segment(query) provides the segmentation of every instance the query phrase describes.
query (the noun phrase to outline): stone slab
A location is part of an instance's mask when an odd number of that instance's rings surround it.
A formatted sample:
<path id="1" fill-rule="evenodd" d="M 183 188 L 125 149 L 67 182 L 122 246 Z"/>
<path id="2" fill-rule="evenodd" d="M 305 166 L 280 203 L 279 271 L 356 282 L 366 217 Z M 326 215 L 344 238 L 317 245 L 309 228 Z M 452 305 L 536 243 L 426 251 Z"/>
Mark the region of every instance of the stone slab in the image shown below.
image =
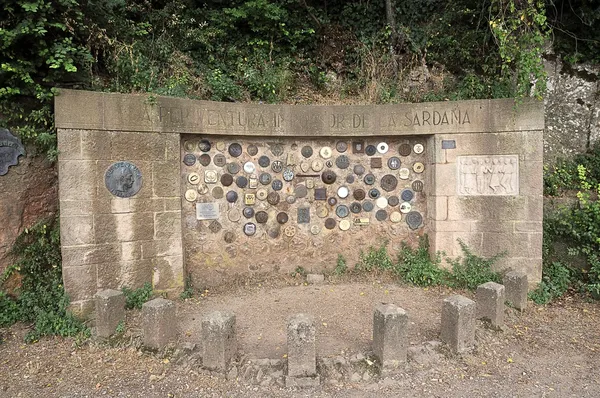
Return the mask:
<path id="1" fill-rule="evenodd" d="M 287 344 L 288 376 L 295 377 L 312 377 L 316 375 L 316 332 L 315 321 L 312 316 L 305 314 L 298 314 L 293 316 L 288 320 L 287 329 Z"/>
<path id="2" fill-rule="evenodd" d="M 143 343 L 146 348 L 154 350 L 159 350 L 175 340 L 177 326 L 174 302 L 161 298 L 157 298 L 143 304 L 142 309 L 142 319 Z"/>
<path id="3" fill-rule="evenodd" d="M 202 336 L 203 358 L 203 367 L 209 369 L 223 372 L 227 370 L 229 363 L 236 353 L 237 345 L 235 332 L 236 318 L 235 314 L 231 312 L 225 312 L 215 311 L 206 315 L 202 320 Z"/>
<path id="4" fill-rule="evenodd" d="M 401 363 L 406 362 L 407 354 L 408 336 L 407 338 L 408 316 L 405 310 L 395 305 L 382 303 L 376 306 L 373 318 L 373 350 L 380 363 L 383 368 L 390 367 L 396 367 Z"/>
<path id="5" fill-rule="evenodd" d="M 459 353 L 465 352 L 469 350 L 474 346 L 475 336 L 475 316 L 476 306 L 475 302 L 461 295 L 453 295 L 443 300 L 443 304 L 441 318 L 441 331 L 440 336 L 442 341 L 448 344 L 452 351 Z"/>
<path id="6" fill-rule="evenodd" d="M 488 321 L 493 328 L 500 329 L 503 327 L 504 323 L 505 301 L 505 288 L 503 285 L 493 282 L 488 282 L 477 286 L 476 297 L 477 318 Z"/>
<path id="7" fill-rule="evenodd" d="M 96 337 L 100 339 L 106 339 L 115 333 L 118 324 L 125 319 L 125 297 L 122 291 L 111 289 L 107 289 L 97 293 L 95 296 L 95 302 L 96 320 L 95 324 L 96 328 Z"/>
<path id="8" fill-rule="evenodd" d="M 513 307 L 521 311 L 525 310 L 527 306 L 527 299 L 529 287 L 528 284 L 528 277 L 526 273 L 518 271 L 511 271 L 504 276 L 503 281 L 505 287 L 506 301 Z"/>

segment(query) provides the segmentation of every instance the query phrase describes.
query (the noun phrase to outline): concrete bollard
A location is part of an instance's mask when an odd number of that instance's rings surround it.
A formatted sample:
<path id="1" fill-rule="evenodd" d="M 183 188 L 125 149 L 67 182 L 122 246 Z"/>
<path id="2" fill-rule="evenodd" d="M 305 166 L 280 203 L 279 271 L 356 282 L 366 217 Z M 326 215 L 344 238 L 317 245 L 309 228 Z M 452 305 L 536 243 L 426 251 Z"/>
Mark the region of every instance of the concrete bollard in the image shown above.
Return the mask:
<path id="1" fill-rule="evenodd" d="M 475 338 L 475 316 L 476 306 L 475 302 L 461 295 L 453 295 L 443 300 L 441 320 L 441 340 L 449 345 L 452 351 L 459 353 L 467 351 L 473 347 Z"/>
<path id="2" fill-rule="evenodd" d="M 142 312 L 143 343 L 146 348 L 158 350 L 162 348 L 175 339 L 176 335 L 176 322 L 175 305 L 172 301 L 161 298 L 157 298 L 143 304 Z"/>
<path id="3" fill-rule="evenodd" d="M 526 273 L 517 271 L 511 271 L 504 276 L 503 281 L 505 288 L 506 301 L 513 307 L 521 311 L 525 310 L 527 306 L 527 299 L 529 286 L 528 285 L 528 278 Z"/>
<path id="4" fill-rule="evenodd" d="M 95 296 L 95 307 L 96 317 L 95 321 L 96 331 L 96 337 L 100 339 L 107 339 L 114 334 L 119 323 L 125 319 L 125 297 L 122 291 L 112 289 L 108 289 L 97 293 Z"/>
<path id="5" fill-rule="evenodd" d="M 505 300 L 505 288 L 503 285 L 493 282 L 488 282 L 478 286 L 476 293 L 476 300 L 477 318 L 484 320 L 489 322 L 493 328 L 501 329 L 504 324 Z"/>
<path id="6" fill-rule="evenodd" d="M 212 370 L 225 372 L 231 360 L 235 355 L 237 350 L 237 344 L 235 331 L 236 317 L 234 313 L 230 312 L 223 312 L 215 311 L 205 316 L 202 320 L 202 339 L 203 361 L 203 367 Z"/>
<path id="7" fill-rule="evenodd" d="M 318 385 L 320 381 L 316 373 L 316 330 L 314 318 L 306 314 L 298 314 L 293 316 L 288 320 L 287 329 L 287 359 L 288 363 L 286 381 L 286 387 L 306 387 Z"/>
<path id="8" fill-rule="evenodd" d="M 406 362 L 407 354 L 407 332 L 408 316 L 405 310 L 392 304 L 381 303 L 375 308 L 373 320 L 373 352 L 380 362 L 382 368 L 395 368 L 401 363 Z"/>

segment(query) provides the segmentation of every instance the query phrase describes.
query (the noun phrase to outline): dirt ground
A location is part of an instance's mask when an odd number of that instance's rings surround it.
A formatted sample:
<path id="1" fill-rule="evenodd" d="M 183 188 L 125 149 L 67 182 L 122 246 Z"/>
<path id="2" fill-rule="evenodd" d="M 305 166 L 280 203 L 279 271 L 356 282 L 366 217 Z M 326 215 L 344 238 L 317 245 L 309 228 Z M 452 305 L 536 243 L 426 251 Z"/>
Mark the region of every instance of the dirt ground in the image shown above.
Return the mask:
<path id="1" fill-rule="evenodd" d="M 410 359 L 406 367 L 397 374 L 366 380 L 323 380 L 321 387 L 307 390 L 288 389 L 276 384 L 261 386 L 204 372 L 187 362 L 185 357 L 175 358 L 172 353 L 153 354 L 140 351 L 139 312 L 129 311 L 125 336 L 108 344 L 89 341 L 79 346 L 71 339 L 47 338 L 35 344 L 23 344 L 23 337 L 27 330 L 22 324 L 1 331 L 4 341 L 0 346 L 0 397 L 290 397 L 397 397 L 600 397 L 600 303 L 571 297 L 547 306 L 531 305 L 523 314 L 507 308 L 505 331 L 493 331 L 478 323 L 477 346 L 472 353 L 457 356 L 449 354 L 442 348 L 430 362 Z M 303 312 L 314 315 L 317 322 L 318 355 L 323 358 L 336 358 L 368 352 L 371 344 L 372 312 L 375 304 L 381 302 L 394 303 L 407 310 L 409 317 L 409 343 L 413 348 L 438 338 L 442 298 L 454 292 L 445 288 L 425 289 L 398 285 L 384 278 L 379 280 L 335 281 L 323 285 L 307 286 L 298 280 L 253 282 L 235 289 L 205 292 L 205 296 L 178 302 L 179 348 L 186 342 L 199 343 L 201 316 L 207 312 L 226 309 L 236 312 L 239 348 L 245 358 L 285 358 L 285 320 L 292 314 Z"/>

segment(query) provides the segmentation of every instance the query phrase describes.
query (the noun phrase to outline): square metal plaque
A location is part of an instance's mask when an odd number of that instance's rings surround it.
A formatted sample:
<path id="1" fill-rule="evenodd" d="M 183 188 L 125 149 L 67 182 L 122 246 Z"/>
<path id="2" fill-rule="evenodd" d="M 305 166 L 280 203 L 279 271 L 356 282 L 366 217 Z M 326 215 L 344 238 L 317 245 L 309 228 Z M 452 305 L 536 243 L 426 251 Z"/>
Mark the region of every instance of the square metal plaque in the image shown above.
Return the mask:
<path id="1" fill-rule="evenodd" d="M 314 196 L 315 200 L 326 200 L 327 198 L 327 189 L 325 188 L 316 188 L 314 191 Z"/>
<path id="2" fill-rule="evenodd" d="M 298 213 L 297 222 L 300 224 L 306 224 L 310 223 L 310 208 L 298 208 Z"/>
<path id="3" fill-rule="evenodd" d="M 219 207 L 218 203 L 196 203 L 196 216 L 197 220 L 214 220 L 219 219 L 220 215 Z"/>

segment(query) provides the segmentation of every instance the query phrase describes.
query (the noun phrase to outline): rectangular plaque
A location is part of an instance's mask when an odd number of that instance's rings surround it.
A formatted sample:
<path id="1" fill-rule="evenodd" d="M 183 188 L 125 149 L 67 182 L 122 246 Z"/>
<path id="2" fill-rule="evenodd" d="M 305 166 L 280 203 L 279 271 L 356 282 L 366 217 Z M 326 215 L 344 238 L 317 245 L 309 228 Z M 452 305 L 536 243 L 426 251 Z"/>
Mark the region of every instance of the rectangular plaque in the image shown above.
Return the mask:
<path id="1" fill-rule="evenodd" d="M 382 158 L 378 157 L 376 158 L 371 158 L 371 168 L 382 168 Z"/>
<path id="2" fill-rule="evenodd" d="M 298 208 L 298 215 L 297 220 L 298 224 L 306 224 L 310 223 L 310 208 Z"/>
<path id="3" fill-rule="evenodd" d="M 465 196 L 513 196 L 519 194 L 519 160 L 518 155 L 482 155 L 480 156 L 459 156 L 457 159 L 457 194 Z"/>
<path id="4" fill-rule="evenodd" d="M 327 200 L 327 192 L 326 188 L 316 188 L 314 192 L 314 196 L 315 200 Z"/>
<path id="5" fill-rule="evenodd" d="M 454 140 L 442 140 L 442 149 L 455 149 L 456 147 L 456 141 Z"/>
<path id="6" fill-rule="evenodd" d="M 218 203 L 196 203 L 196 216 L 197 220 L 213 220 L 218 219 L 220 215 Z"/>

